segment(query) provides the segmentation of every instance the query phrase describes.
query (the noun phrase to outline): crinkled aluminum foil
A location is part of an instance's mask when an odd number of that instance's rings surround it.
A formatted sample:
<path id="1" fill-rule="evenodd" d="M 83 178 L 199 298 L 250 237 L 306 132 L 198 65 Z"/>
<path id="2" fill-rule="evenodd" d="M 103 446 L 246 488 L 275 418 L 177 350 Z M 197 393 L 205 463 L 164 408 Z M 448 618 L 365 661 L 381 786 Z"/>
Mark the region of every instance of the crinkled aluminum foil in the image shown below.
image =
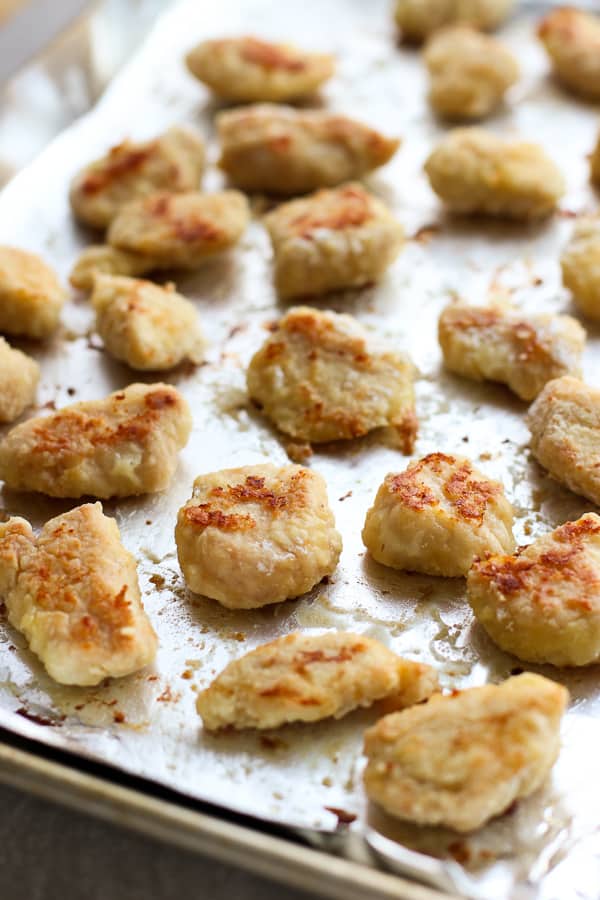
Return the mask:
<path id="1" fill-rule="evenodd" d="M 459 860 L 472 875 L 472 890 L 487 898 L 517 896 L 545 899 L 598 898 L 600 881 L 599 785 L 595 765 L 600 739 L 598 667 L 578 671 L 537 669 L 568 686 L 573 700 L 564 724 L 563 749 L 551 779 L 543 790 L 469 838 L 395 823 L 367 805 L 361 784 L 361 735 L 376 714 L 363 710 L 336 722 L 290 727 L 265 735 L 204 735 L 194 708 L 195 695 L 227 662 L 268 639 L 293 630 L 350 629 L 378 637 L 400 653 L 436 665 L 446 686 L 462 687 L 504 679 L 519 662 L 495 649 L 473 620 L 465 598 L 465 582 L 405 574 L 382 567 L 366 557 L 359 535 L 367 508 L 386 472 L 402 470 L 409 462 L 379 436 L 316 451 L 310 463 L 325 476 L 345 549 L 336 575 L 302 599 L 254 612 L 231 612 L 186 591 L 176 560 L 173 530 L 177 509 L 190 495 L 193 478 L 201 472 L 266 460 L 286 462 L 285 444 L 246 401 L 244 371 L 249 358 L 265 337 L 265 325 L 283 311 L 272 289 L 269 243 L 257 217 L 234 253 L 178 280 L 179 289 L 196 302 L 210 345 L 206 364 L 194 371 L 182 369 L 168 377 L 187 397 L 194 412 L 194 431 L 171 489 L 160 495 L 105 504 L 105 511 L 116 516 L 126 546 L 137 555 L 146 606 L 161 640 L 154 668 L 89 691 L 53 685 L 18 634 L 3 625 L 0 634 L 0 709 L 2 722 L 19 731 L 26 715 L 48 720 L 53 727 L 36 726 L 36 736 L 218 804 L 303 828 L 334 829 L 338 819 L 328 808 L 342 809 L 358 817 L 349 831 L 359 835 L 365 822 L 406 845 Z M 198 125 L 209 142 L 212 162 L 217 156 L 211 121 L 218 106 L 181 64 L 185 51 L 202 37 L 251 32 L 337 53 L 338 74 L 322 93 L 325 106 L 362 118 L 405 141 L 395 159 L 366 183 L 393 208 L 412 238 L 384 280 L 376 287 L 327 298 L 318 305 L 352 313 L 412 356 L 419 369 L 417 397 L 420 430 L 415 456 L 436 450 L 466 454 L 487 473 L 502 480 L 517 512 L 516 538 L 523 543 L 590 508 L 590 504 L 551 482 L 529 457 L 523 405 L 501 386 L 470 383 L 442 372 L 436 336 L 437 315 L 452 295 L 481 302 L 489 292 L 504 291 L 523 310 L 569 311 L 569 299 L 560 284 L 558 253 L 570 233 L 572 215 L 599 206 L 588 184 L 586 155 L 596 140 L 597 110 L 564 94 L 547 76 L 547 63 L 526 16 L 507 25 L 503 36 L 521 60 L 523 75 L 506 108 L 488 123 L 496 132 L 538 140 L 561 166 L 569 184 L 561 215 L 542 225 L 455 223 L 445 218 L 422 173 L 423 160 L 443 131 L 426 106 L 426 81 L 417 51 L 398 47 L 388 2 L 314 0 L 280 5 L 261 0 L 207 4 L 184 0 L 168 12 L 95 109 L 66 132 L 0 194 L 0 240 L 42 253 L 65 279 L 78 253 L 92 238 L 72 222 L 67 201 L 68 180 L 84 164 L 127 135 L 145 138 L 180 120 Z M 74 295 L 65 310 L 63 331 L 48 347 L 26 346 L 43 364 L 39 408 L 99 397 L 137 378 L 100 351 L 87 299 Z M 68 503 L 3 491 L 4 514 L 23 515 L 37 525 L 70 507 Z M 590 324 L 584 377 L 600 384 L 600 330 Z M 223 183 L 213 167 L 203 182 L 210 191 Z"/>

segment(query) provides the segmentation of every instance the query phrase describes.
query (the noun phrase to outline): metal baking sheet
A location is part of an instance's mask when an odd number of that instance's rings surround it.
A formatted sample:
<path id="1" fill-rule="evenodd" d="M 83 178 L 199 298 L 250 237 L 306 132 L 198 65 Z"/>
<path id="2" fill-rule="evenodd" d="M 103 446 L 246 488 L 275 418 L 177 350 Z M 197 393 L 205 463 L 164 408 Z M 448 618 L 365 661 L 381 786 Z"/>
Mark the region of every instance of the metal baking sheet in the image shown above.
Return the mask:
<path id="1" fill-rule="evenodd" d="M 249 405 L 244 390 L 244 367 L 265 336 L 264 326 L 284 311 L 272 289 L 270 251 L 256 203 L 256 217 L 239 247 L 226 257 L 176 281 L 180 290 L 196 302 L 210 345 L 206 364 L 194 370 L 183 368 L 167 376 L 187 397 L 194 413 L 194 431 L 171 489 L 157 496 L 105 504 L 105 511 L 117 518 L 126 546 L 137 555 L 145 604 L 161 640 L 154 668 L 92 690 L 60 687 L 51 682 L 17 633 L 4 624 L 0 631 L 0 720 L 1 724 L 219 805 L 304 829 L 336 830 L 339 809 L 358 817 L 348 830 L 358 836 L 367 824 L 407 845 L 457 860 L 472 874 L 471 887 L 487 898 L 517 896 L 541 898 L 597 898 L 600 881 L 599 786 L 593 772 L 600 732 L 599 667 L 573 672 L 538 668 L 568 686 L 573 700 L 565 721 L 562 754 L 544 790 L 469 838 L 396 824 L 366 804 L 361 784 L 361 735 L 377 714 L 362 710 L 338 722 L 289 727 L 270 734 L 204 735 L 194 709 L 195 695 L 227 662 L 268 639 L 293 630 L 350 629 L 375 636 L 403 654 L 437 666 L 446 687 L 462 687 L 504 679 L 519 662 L 495 649 L 471 619 L 463 582 L 392 572 L 366 557 L 359 537 L 364 515 L 385 473 L 403 469 L 408 461 L 378 436 L 317 451 L 309 463 L 324 475 L 345 548 L 336 575 L 301 599 L 250 613 L 232 612 L 186 591 L 176 560 L 173 532 L 176 513 L 199 472 L 267 460 L 286 462 L 285 444 Z M 548 78 L 545 57 L 532 36 L 532 20 L 523 12 L 504 29 L 504 37 L 519 57 L 524 74 L 505 107 L 488 125 L 498 132 L 532 138 L 545 146 L 567 176 L 568 192 L 554 221 L 534 226 L 452 222 L 443 216 L 421 170 L 427 153 L 444 131 L 427 109 L 425 79 L 417 51 L 399 48 L 385 0 L 327 0 L 272 4 L 267 0 L 223 1 L 216 7 L 183 0 L 167 13 L 94 110 L 62 135 L 0 194 L 0 240 L 42 253 L 66 279 L 76 255 L 94 237 L 73 224 L 67 202 L 68 181 L 84 163 L 127 135 L 145 138 L 180 120 L 195 124 L 207 138 L 213 163 L 217 155 L 211 121 L 218 106 L 182 66 L 183 53 L 201 37 L 251 32 L 337 53 L 338 73 L 321 95 L 325 106 L 357 116 L 405 140 L 395 160 L 367 180 L 368 186 L 391 206 L 412 238 L 384 280 L 376 287 L 329 297 L 318 305 L 352 313 L 411 355 L 418 367 L 417 400 L 420 428 L 415 456 L 436 450 L 467 454 L 488 474 L 502 479 L 517 514 L 516 536 L 523 543 L 590 508 L 587 502 L 552 483 L 529 458 L 523 415 L 526 407 L 499 385 L 475 385 L 443 373 L 436 338 L 437 315 L 452 295 L 480 301 L 491 291 L 504 290 L 522 310 L 570 310 L 560 282 L 558 256 L 576 214 L 598 208 L 597 198 L 588 187 L 586 155 L 595 141 L 598 110 L 564 95 Z M 39 408 L 98 397 L 140 378 L 102 353 L 87 299 L 74 293 L 65 311 L 63 332 L 47 347 L 23 345 L 43 363 Z M 37 526 L 73 504 L 3 491 L 3 514 L 24 515 Z M 600 330 L 587 322 L 589 337 L 584 366 L 586 381 L 600 384 Z M 213 165 L 203 181 L 207 191 L 223 185 Z"/>

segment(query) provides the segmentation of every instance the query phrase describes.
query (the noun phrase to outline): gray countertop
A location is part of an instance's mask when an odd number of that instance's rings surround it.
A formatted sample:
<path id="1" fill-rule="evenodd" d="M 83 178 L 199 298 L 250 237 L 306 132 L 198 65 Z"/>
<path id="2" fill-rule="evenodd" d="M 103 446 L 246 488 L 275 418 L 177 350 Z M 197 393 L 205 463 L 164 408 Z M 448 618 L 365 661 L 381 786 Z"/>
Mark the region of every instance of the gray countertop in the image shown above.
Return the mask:
<path id="1" fill-rule="evenodd" d="M 0 899 L 5 900 L 150 900 L 177 900 L 199 898 L 211 900 L 310 900 L 308 895 L 202 857 L 168 846 L 12 789 L 0 785 Z"/>

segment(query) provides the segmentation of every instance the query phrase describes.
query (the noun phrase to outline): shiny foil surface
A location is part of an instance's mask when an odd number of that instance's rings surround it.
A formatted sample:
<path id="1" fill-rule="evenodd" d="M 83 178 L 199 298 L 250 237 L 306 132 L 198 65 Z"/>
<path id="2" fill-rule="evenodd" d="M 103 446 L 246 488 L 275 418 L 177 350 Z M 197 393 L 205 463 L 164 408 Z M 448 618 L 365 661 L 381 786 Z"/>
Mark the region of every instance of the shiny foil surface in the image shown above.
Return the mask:
<path id="1" fill-rule="evenodd" d="M 237 249 L 193 274 L 175 275 L 178 289 L 196 303 L 209 344 L 205 365 L 151 378 L 130 371 L 104 354 L 87 297 L 71 291 L 59 335 L 46 346 L 19 343 L 42 363 L 42 379 L 36 412 L 102 396 L 133 381 L 169 380 L 181 390 L 193 408 L 194 430 L 170 489 L 158 495 L 103 504 L 106 513 L 116 517 L 125 545 L 137 556 L 144 603 L 161 641 L 156 665 L 133 676 L 92 689 L 62 687 L 52 682 L 17 632 L 0 624 L 0 721 L 7 727 L 170 786 L 187 795 L 300 828 L 334 832 L 339 810 L 356 817 L 348 832 L 359 840 L 366 824 L 407 846 L 457 861 L 468 875 L 464 891 L 487 898 L 597 898 L 600 882 L 600 782 L 596 776 L 600 729 L 600 669 L 565 670 L 528 666 L 566 685 L 571 693 L 560 758 L 545 788 L 472 836 L 400 825 L 367 804 L 361 781 L 363 731 L 378 717 L 374 710 L 358 711 L 339 721 L 288 727 L 269 733 L 205 735 L 194 707 L 195 697 L 228 662 L 261 643 L 294 630 L 348 629 L 379 638 L 399 653 L 436 666 L 445 688 L 461 688 L 504 679 L 521 664 L 495 648 L 473 620 L 462 579 L 443 579 L 392 571 L 369 559 L 359 537 L 365 515 L 386 472 L 403 470 L 409 461 L 378 432 L 362 440 L 317 448 L 308 463 L 324 475 L 345 548 L 336 574 L 305 597 L 256 611 L 232 612 L 186 590 L 177 561 L 173 532 L 177 510 L 187 499 L 198 473 L 268 460 L 285 464 L 287 443 L 248 402 L 244 368 L 267 334 L 265 327 L 285 311 L 272 288 L 270 245 L 259 218 L 269 204 L 256 198 L 252 223 Z M 93 110 L 62 134 L 0 193 L 0 240 L 41 254 L 65 280 L 80 250 L 95 238 L 72 220 L 67 199 L 69 180 L 86 163 L 126 136 L 145 139 L 180 121 L 196 125 L 208 140 L 210 165 L 202 183 L 206 191 L 222 187 L 212 120 L 220 105 L 184 70 L 183 54 L 203 37 L 250 33 L 336 53 L 339 68 L 317 102 L 404 138 L 393 161 L 364 182 L 392 208 L 410 236 L 403 252 L 378 286 L 322 298 L 314 305 L 351 313 L 412 356 L 419 373 L 416 385 L 419 432 L 414 458 L 436 451 L 468 455 L 485 473 L 502 480 L 516 513 L 516 538 L 521 544 L 594 507 L 546 477 L 529 455 L 525 405 L 500 385 L 474 383 L 443 372 L 436 334 L 439 313 L 452 296 L 482 303 L 490 293 L 505 293 L 522 311 L 574 312 L 561 282 L 558 259 L 576 215 L 598 208 L 598 198 L 589 186 L 587 158 L 597 136 L 598 110 L 564 93 L 548 75 L 548 61 L 535 39 L 530 5 L 500 32 L 520 61 L 523 76 L 488 127 L 501 134 L 538 141 L 562 169 L 569 187 L 557 216 L 537 225 L 453 221 L 445 216 L 422 171 L 424 160 L 445 129 L 426 105 L 426 75 L 417 50 L 399 47 L 389 3 L 378 0 L 308 0 L 279 4 L 258 0 L 212 4 L 183 0 L 169 9 Z M 37 527 L 77 503 L 3 491 L 2 514 L 25 516 Z M 584 379 L 600 385 L 600 329 L 587 321 Z"/>

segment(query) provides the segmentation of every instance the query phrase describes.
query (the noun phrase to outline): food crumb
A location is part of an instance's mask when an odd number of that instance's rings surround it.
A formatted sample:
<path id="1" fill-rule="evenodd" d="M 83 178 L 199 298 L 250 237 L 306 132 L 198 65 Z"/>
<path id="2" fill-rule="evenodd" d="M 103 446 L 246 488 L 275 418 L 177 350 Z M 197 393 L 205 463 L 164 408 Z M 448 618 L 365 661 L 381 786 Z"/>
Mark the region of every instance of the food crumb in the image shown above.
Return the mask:
<path id="1" fill-rule="evenodd" d="M 434 237 L 441 231 L 440 224 L 429 224 L 420 227 L 412 236 L 411 240 L 424 245 L 429 244 Z"/>
<path id="2" fill-rule="evenodd" d="M 325 806 L 324 808 L 329 812 L 333 813 L 337 817 L 338 821 L 338 826 L 349 825 L 357 819 L 357 815 L 342 809 L 334 807 Z"/>
<path id="3" fill-rule="evenodd" d="M 263 748 L 271 750 L 287 749 L 287 744 L 282 739 L 275 736 L 267 735 L 261 735 L 260 739 L 260 743 Z"/>
<path id="4" fill-rule="evenodd" d="M 469 862 L 471 858 L 471 854 L 467 845 L 461 841 L 457 841 L 447 846 L 448 851 L 456 862 L 461 864 L 465 864 Z"/>
<path id="5" fill-rule="evenodd" d="M 171 685 L 167 685 L 162 692 L 157 698 L 157 702 L 174 702 L 178 700 L 180 695 L 178 694 L 174 694 L 170 686 Z"/>
<path id="6" fill-rule="evenodd" d="M 289 442 L 285 447 L 286 453 L 291 461 L 297 463 L 304 463 L 313 456 L 313 449 L 309 443 L 305 443 Z"/>

